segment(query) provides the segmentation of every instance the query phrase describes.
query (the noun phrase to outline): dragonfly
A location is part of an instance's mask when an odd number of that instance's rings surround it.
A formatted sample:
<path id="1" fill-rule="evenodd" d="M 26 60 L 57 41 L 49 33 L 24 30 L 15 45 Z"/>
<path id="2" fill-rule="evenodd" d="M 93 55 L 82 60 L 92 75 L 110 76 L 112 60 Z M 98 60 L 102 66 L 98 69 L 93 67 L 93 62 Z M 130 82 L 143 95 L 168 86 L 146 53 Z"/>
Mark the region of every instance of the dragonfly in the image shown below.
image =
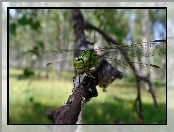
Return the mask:
<path id="1" fill-rule="evenodd" d="M 35 56 L 36 60 L 44 60 L 48 63 L 46 63 L 46 68 L 48 68 L 51 72 L 52 70 L 58 72 L 64 70 L 72 70 L 74 67 L 78 75 L 79 74 L 88 74 L 94 71 L 101 59 L 106 59 L 112 66 L 116 68 L 120 71 L 123 72 L 123 77 L 130 78 L 133 73 L 128 63 L 123 58 L 118 60 L 115 56 L 120 53 L 120 48 L 121 48 L 126 52 L 128 56 L 139 56 L 140 54 L 145 57 L 163 54 L 167 53 L 166 52 L 166 40 L 152 40 L 154 41 L 136 43 L 131 45 L 123 46 L 116 46 L 116 45 L 108 47 L 101 47 L 94 49 L 90 49 L 82 50 L 78 51 L 81 53 L 78 57 L 74 57 L 74 50 L 67 50 L 51 51 L 35 50 L 31 50 L 27 53 L 30 58 L 34 58 L 31 56 Z M 165 78 L 166 72 L 166 71 L 161 68 L 161 67 L 154 64 L 150 64 L 139 62 L 135 62 L 131 61 L 133 62 L 128 62 L 134 65 L 137 70 L 138 70 L 140 75 L 145 76 L 149 74 L 150 71 L 151 75 L 151 78 L 156 80 L 163 79 Z M 134 52 L 132 48 L 136 48 L 139 47 L 142 49 Z M 146 50 L 147 46 L 150 47 L 150 50 Z M 99 54 L 97 53 L 102 53 L 103 54 Z"/>

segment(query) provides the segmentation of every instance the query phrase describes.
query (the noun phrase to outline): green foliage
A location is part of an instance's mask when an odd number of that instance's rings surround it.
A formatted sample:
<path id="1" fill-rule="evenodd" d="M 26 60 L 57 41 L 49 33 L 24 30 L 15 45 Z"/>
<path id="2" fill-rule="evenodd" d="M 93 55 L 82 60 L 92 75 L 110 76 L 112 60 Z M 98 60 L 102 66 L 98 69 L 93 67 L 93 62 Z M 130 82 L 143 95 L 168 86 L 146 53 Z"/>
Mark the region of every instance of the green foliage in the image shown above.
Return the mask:
<path id="1" fill-rule="evenodd" d="M 16 34 L 16 24 L 15 23 L 11 23 L 9 26 L 10 33 L 15 36 Z"/>
<path id="2" fill-rule="evenodd" d="M 33 49 L 35 50 L 38 50 L 40 46 L 41 49 L 44 49 L 44 45 L 43 41 L 39 40 L 38 39 L 37 44 L 39 46 L 35 46 Z M 35 47 L 38 47 L 37 49 Z"/>
<path id="3" fill-rule="evenodd" d="M 108 34 L 118 41 L 121 45 L 122 43 L 123 39 L 125 43 L 125 39 L 128 32 L 128 24 L 129 14 L 129 10 L 125 10 L 117 9 L 119 10 L 113 9 L 92 9 L 88 10 L 82 10 L 84 17 L 86 21 L 91 23 L 95 25 L 97 27 L 103 30 L 107 34 Z M 95 39 L 91 37 L 92 41 L 93 40 Z M 95 38 L 98 35 L 94 35 Z M 104 43 L 103 41 L 102 43 Z"/>
<path id="4" fill-rule="evenodd" d="M 17 76 L 22 73 L 22 69 L 17 69 L 11 68 L 9 77 L 10 81 L 9 90 L 9 104 L 10 108 L 9 112 L 10 117 L 9 119 L 10 123 L 19 124 L 52 124 L 45 116 L 46 111 L 50 109 L 55 109 L 60 106 L 61 106 L 64 101 L 66 101 L 70 94 L 73 86 L 72 81 L 72 74 L 66 73 L 64 74 L 62 80 L 57 80 L 55 76 L 49 80 L 44 79 L 42 75 L 41 78 L 34 77 L 27 79 L 18 80 Z M 84 106 L 83 111 L 83 124 L 113 124 L 117 123 L 130 124 L 137 124 L 137 118 L 138 117 L 134 116 L 133 107 L 134 100 L 137 92 L 135 82 L 132 81 L 130 82 L 122 80 L 116 80 L 107 88 L 107 92 L 102 92 L 102 89 L 98 87 L 97 89 L 98 93 L 98 97 L 92 99 Z M 141 90 L 142 96 L 143 108 L 143 112 L 145 123 L 150 124 L 166 124 L 166 90 L 164 85 L 158 85 L 155 90 L 159 107 L 158 109 L 154 107 L 152 98 L 150 94 L 144 89 Z"/>
<path id="5" fill-rule="evenodd" d="M 22 75 L 19 75 L 18 77 L 19 81 L 21 79 L 25 79 L 30 77 L 34 75 L 34 71 L 30 70 L 29 68 L 25 68 Z"/>
<path id="6" fill-rule="evenodd" d="M 18 24 L 19 24 L 23 26 L 30 24 L 30 19 L 27 19 L 26 15 L 22 16 L 22 17 L 18 19 Z"/>

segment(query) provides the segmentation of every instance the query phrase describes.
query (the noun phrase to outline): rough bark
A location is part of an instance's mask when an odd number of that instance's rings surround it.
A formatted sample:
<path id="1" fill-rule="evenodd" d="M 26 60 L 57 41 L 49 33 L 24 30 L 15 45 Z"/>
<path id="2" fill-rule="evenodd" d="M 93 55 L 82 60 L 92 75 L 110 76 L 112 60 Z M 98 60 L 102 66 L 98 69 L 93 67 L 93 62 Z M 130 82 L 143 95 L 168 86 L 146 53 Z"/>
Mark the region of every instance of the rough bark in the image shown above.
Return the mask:
<path id="1" fill-rule="evenodd" d="M 117 78 L 121 79 L 123 74 L 119 71 L 111 66 L 106 60 L 103 60 L 98 68 L 95 72 L 91 74 L 93 76 L 85 76 L 85 77 L 82 83 L 73 91 L 72 95 L 70 95 L 66 103 L 66 104 L 55 110 L 48 110 L 46 114 L 46 117 L 54 124 L 75 124 L 77 121 L 82 107 L 81 106 L 83 103 L 88 101 L 93 97 L 97 97 L 98 95 L 98 93 L 96 87 L 98 85 L 104 88 L 105 88 Z"/>
<path id="2" fill-rule="evenodd" d="M 117 78 L 122 78 L 122 73 L 116 69 L 111 66 L 106 60 L 102 60 L 99 65 L 96 71 L 91 74 L 92 76 L 89 75 L 85 76 L 85 77 L 78 87 L 74 89 L 72 95 L 70 95 L 66 103 L 66 104 L 55 110 L 48 110 L 46 114 L 46 117 L 54 124 L 74 124 L 77 122 L 82 106 L 85 102 L 89 101 L 92 97 L 96 97 L 98 94 L 96 88 L 97 84 L 101 87 L 105 88 Z M 74 29 L 76 38 L 75 45 L 75 52 L 74 56 L 78 56 L 80 54 L 80 50 L 88 49 L 87 48 L 87 43 L 88 43 L 85 38 L 84 31 L 84 22 L 83 17 L 79 9 L 75 9 L 71 11 L 73 15 Z"/>

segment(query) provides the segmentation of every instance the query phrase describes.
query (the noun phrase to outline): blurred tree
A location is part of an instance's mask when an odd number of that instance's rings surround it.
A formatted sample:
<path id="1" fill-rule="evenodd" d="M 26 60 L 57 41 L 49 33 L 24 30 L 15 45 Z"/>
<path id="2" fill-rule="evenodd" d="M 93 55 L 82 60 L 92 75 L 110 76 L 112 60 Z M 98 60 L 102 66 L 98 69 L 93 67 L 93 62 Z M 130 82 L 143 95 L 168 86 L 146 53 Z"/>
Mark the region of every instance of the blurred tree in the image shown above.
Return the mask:
<path id="1" fill-rule="evenodd" d="M 10 64 L 17 66 L 28 66 L 28 63 L 24 57 L 26 52 L 30 49 L 36 48 L 40 50 L 57 50 L 64 49 L 69 50 L 74 49 L 74 34 L 73 27 L 71 10 L 65 9 L 49 9 L 48 11 L 47 20 L 45 20 L 44 9 L 10 9 L 9 20 L 10 45 Z M 155 9 L 151 9 L 145 14 L 145 12 L 138 9 L 133 10 L 129 9 L 81 9 L 85 20 L 89 22 L 103 30 L 116 40 L 122 45 L 125 45 L 130 42 L 139 42 L 143 40 L 142 37 L 146 38 L 145 41 L 151 40 L 158 31 L 159 38 L 164 38 L 165 33 L 164 32 L 166 24 L 165 17 L 166 13 L 165 10 Z M 99 47 L 104 46 L 108 46 L 108 43 L 95 31 L 90 30 L 85 32 L 85 34 L 87 41 L 92 42 L 97 42 L 93 45 Z M 137 59 L 134 58 L 134 61 L 141 61 L 142 57 L 139 55 Z M 44 28 L 47 27 L 47 31 L 48 35 L 44 36 Z M 160 60 L 159 56 L 156 58 L 151 60 Z M 154 28 L 161 25 L 161 29 Z M 48 41 L 44 41 L 47 37 Z M 48 24 L 43 24 L 46 22 Z M 14 3 L 10 3 L 13 5 Z M 133 59 L 133 57 L 129 58 Z M 36 64 L 40 62 L 36 62 Z M 61 65 L 60 70 L 61 72 Z"/>
<path id="2" fill-rule="evenodd" d="M 166 30 L 166 10 L 164 9 L 150 9 L 148 10 L 130 10 L 130 24 L 129 22 L 130 28 L 128 38 L 130 39 L 131 43 L 144 42 L 156 39 L 167 39 L 165 38 Z M 134 61 L 139 62 L 156 64 L 157 65 L 161 65 L 161 59 L 165 59 L 165 54 L 161 54 L 161 55 L 145 57 L 146 56 L 140 56 L 134 57 Z M 150 47 L 145 46 L 142 48 L 144 48 L 143 52 L 148 52 L 149 48 Z M 141 50 L 143 49 L 139 47 L 135 47 L 138 48 L 133 50 Z M 163 62 L 162 66 L 166 65 Z M 165 47 L 160 47 L 163 48 Z M 165 71 L 165 68 L 164 69 Z"/>

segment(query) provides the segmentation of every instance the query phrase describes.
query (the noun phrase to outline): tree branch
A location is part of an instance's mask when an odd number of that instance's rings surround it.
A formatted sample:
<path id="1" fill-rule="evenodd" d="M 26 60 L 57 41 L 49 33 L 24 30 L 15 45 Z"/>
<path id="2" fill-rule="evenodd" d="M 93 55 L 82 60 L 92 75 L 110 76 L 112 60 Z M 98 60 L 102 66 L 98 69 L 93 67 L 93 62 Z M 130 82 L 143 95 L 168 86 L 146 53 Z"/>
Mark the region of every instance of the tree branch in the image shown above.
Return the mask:
<path id="1" fill-rule="evenodd" d="M 117 41 L 113 39 L 103 31 L 100 29 L 94 26 L 93 25 L 86 22 L 84 22 L 84 29 L 91 29 L 96 31 L 100 33 L 109 44 L 111 43 L 118 46 L 118 48 L 121 52 L 127 62 L 131 68 L 135 76 L 135 77 L 137 84 L 137 96 L 134 103 L 134 109 L 138 115 L 141 120 L 141 123 L 143 123 L 143 120 L 142 109 L 143 111 L 141 98 L 140 85 L 140 81 L 146 81 L 144 82 L 148 83 L 149 87 L 149 91 L 151 94 L 154 101 L 155 108 L 156 107 L 158 107 L 157 100 L 156 102 L 156 97 L 154 92 L 152 84 L 150 80 L 150 75 L 149 75 L 145 77 L 140 76 L 135 68 L 131 62 L 127 54 L 126 53 Z M 137 102 L 139 102 L 139 110 L 138 112 L 137 106 Z"/>
<path id="2" fill-rule="evenodd" d="M 100 33 L 108 43 L 111 43 L 118 46 L 118 48 L 121 52 L 123 55 L 125 59 L 128 63 L 133 71 L 135 76 L 139 74 L 138 73 L 132 63 L 129 62 L 131 62 L 126 53 L 122 48 L 119 43 L 107 35 L 105 32 L 98 28 L 86 22 L 84 22 L 84 29 L 92 29 Z"/>
<path id="3" fill-rule="evenodd" d="M 77 122 L 79 114 L 84 103 L 90 100 L 90 98 L 95 97 L 98 95 L 96 88 L 96 84 L 104 88 L 106 88 L 111 82 L 115 80 L 115 78 L 122 78 L 122 73 L 116 69 L 111 66 L 106 60 L 102 60 L 98 66 L 97 70 L 91 74 L 93 76 L 85 76 L 85 77 L 78 87 L 74 88 L 72 95 L 70 95 L 66 103 L 66 104 L 55 110 L 48 110 L 46 114 L 46 117 L 54 124 L 74 124 Z M 79 9 L 76 9 L 72 10 L 74 26 L 74 29 L 76 37 L 75 48 L 75 52 L 74 56 L 78 56 L 79 54 L 78 52 L 83 49 L 87 48 L 87 44 L 85 39 L 83 23 L 83 17 Z"/>
<path id="4" fill-rule="evenodd" d="M 95 85 L 96 87 L 96 84 L 94 80 L 87 76 L 86 76 L 83 81 L 74 91 L 72 95 L 70 95 L 66 103 L 66 104 L 55 110 L 48 110 L 46 114 L 47 118 L 50 119 L 53 124 L 75 124 L 77 122 L 79 114 L 81 110 L 81 102 L 87 100 L 88 100 L 93 97 L 96 97 L 98 95 Z M 90 89 L 91 91 L 88 90 Z"/>
<path id="5" fill-rule="evenodd" d="M 55 110 L 48 110 L 46 114 L 46 117 L 54 124 L 74 124 L 77 122 L 79 114 L 81 110 L 83 102 L 87 102 L 88 101 L 93 97 L 97 97 L 98 95 L 98 93 L 96 87 L 98 85 L 104 88 L 105 88 L 117 78 L 121 79 L 123 74 L 119 71 L 110 65 L 106 60 L 102 60 L 98 68 L 95 72 L 92 73 L 92 76 L 85 76 L 85 77 L 82 83 L 76 88 L 75 89 L 72 95 L 70 95 L 66 103 L 66 104 Z"/>
<path id="6" fill-rule="evenodd" d="M 79 114 L 84 103 L 90 100 L 90 98 L 95 97 L 98 95 L 96 88 L 97 84 L 101 87 L 106 88 L 111 82 L 117 78 L 122 78 L 123 74 L 119 71 L 111 66 L 106 60 L 102 60 L 99 66 L 96 71 L 92 74 L 92 79 L 91 76 L 86 76 L 80 85 L 74 89 L 73 93 L 69 97 L 66 103 L 66 104 L 55 110 L 48 110 L 46 114 L 47 118 L 54 124 L 74 124 L 77 122 Z M 154 93 L 150 79 L 151 78 L 143 77 L 139 76 L 139 75 L 134 66 L 131 62 L 129 58 L 118 42 L 114 40 L 98 28 L 86 22 L 84 22 L 83 17 L 79 9 L 74 9 L 73 11 L 72 9 L 73 17 L 74 27 L 76 38 L 75 51 L 75 56 L 79 55 L 78 51 L 82 50 L 87 48 L 87 42 L 85 38 L 84 31 L 84 29 L 92 29 L 97 31 L 105 38 L 108 43 L 111 43 L 118 46 L 118 48 L 121 52 L 133 71 L 136 79 L 137 85 L 137 97 L 135 100 L 134 106 L 135 110 L 142 122 L 143 124 L 142 105 L 140 89 L 140 81 L 142 80 L 148 83 L 149 87 L 149 91 L 152 95 L 154 102 L 155 106 L 157 106 L 156 98 Z M 139 110 L 138 112 L 137 106 L 137 102 L 139 102 Z M 81 48 L 80 50 L 78 49 Z"/>
<path id="7" fill-rule="evenodd" d="M 74 51 L 75 49 L 74 56 L 78 56 L 80 54 L 79 51 L 82 50 L 89 48 L 87 46 L 87 45 L 84 32 L 83 22 L 83 20 L 84 22 L 83 17 L 80 10 L 78 9 L 73 9 L 72 11 L 73 23 L 75 35 L 75 38 L 76 36 Z"/>

